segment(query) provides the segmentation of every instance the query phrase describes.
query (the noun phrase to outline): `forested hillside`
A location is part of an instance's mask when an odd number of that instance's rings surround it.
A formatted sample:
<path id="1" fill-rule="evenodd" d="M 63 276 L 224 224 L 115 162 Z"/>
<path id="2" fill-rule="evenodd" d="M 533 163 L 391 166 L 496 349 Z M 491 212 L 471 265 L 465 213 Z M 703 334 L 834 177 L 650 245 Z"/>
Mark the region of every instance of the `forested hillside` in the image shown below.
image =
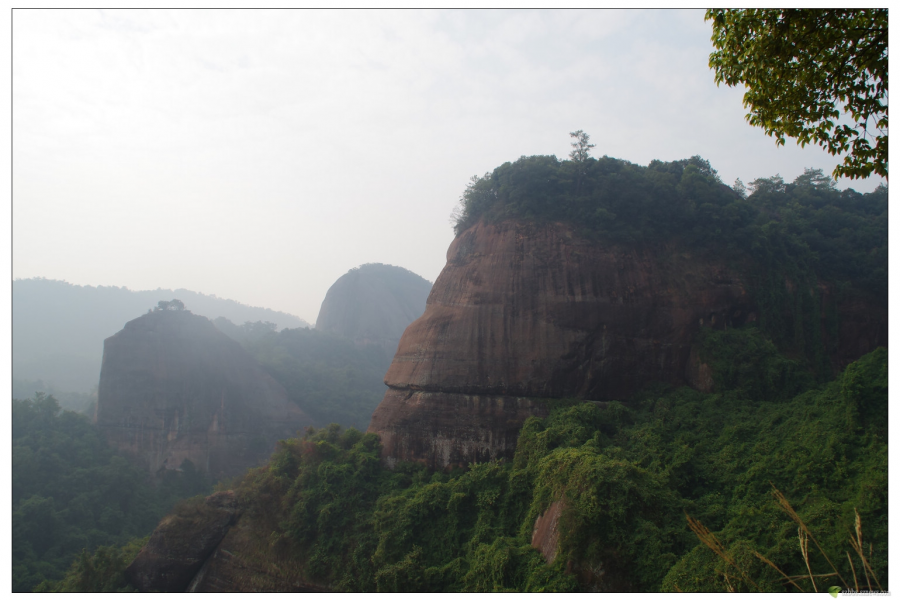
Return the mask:
<path id="1" fill-rule="evenodd" d="M 302 580 L 344 591 L 570 591 L 590 589 L 661 591 L 785 591 L 792 588 L 777 569 L 792 577 L 808 572 L 796 536 L 799 522 L 826 554 L 809 545 L 809 560 L 814 573 L 831 573 L 830 559 L 840 575 L 818 579 L 818 585 L 859 586 L 868 570 L 850 544 L 858 513 L 873 589 L 887 588 L 887 352 L 881 349 L 853 364 L 835 381 L 817 387 L 808 373 L 753 330 L 708 333 L 702 347 L 722 385 L 709 395 L 688 389 L 650 389 L 630 402 L 605 405 L 559 400 L 549 419 L 529 419 L 521 433 L 514 460 L 473 465 L 464 471 L 430 473 L 420 465 L 402 464 L 392 471 L 381 467 L 377 437 L 332 426 L 283 443 L 268 467 L 251 471 L 235 488 L 249 529 L 261 540 L 279 540 L 243 554 L 250 565 L 281 561 L 302 565 Z M 532 544 L 535 519 L 562 501 L 557 558 L 550 565 Z M 690 530 L 686 515 L 714 533 L 717 555 Z M 813 591 L 808 581 L 796 581 L 803 590 Z"/>
<path id="2" fill-rule="evenodd" d="M 274 379 L 284 386 L 291 400 L 322 427 L 334 422 L 345 427 L 366 428 L 372 413 L 384 395 L 386 388 L 382 380 L 392 357 L 392 352 L 378 345 L 360 345 L 334 334 L 307 328 L 285 329 L 276 333 L 273 325 L 259 322 L 238 326 L 223 318 L 213 321 L 219 329 L 241 343 L 244 347 Z"/>
<path id="3" fill-rule="evenodd" d="M 810 171 L 789 185 L 777 177 L 751 182 L 752 193 L 722 184 L 709 164 L 698 158 L 641 167 L 613 159 L 560 161 L 552 157 L 524 157 L 474 181 L 465 192 L 456 227 L 459 234 L 479 219 L 560 220 L 576 224 L 585 238 L 627 245 L 678 243 L 680 247 L 718 252 L 746 275 L 761 317 L 745 328 L 703 329 L 697 339 L 699 360 L 710 367 L 711 393 L 652 384 L 629 400 L 602 405 L 577 398 L 545 399 L 554 410 L 547 419 L 529 418 L 521 432 L 514 458 L 443 474 L 407 462 L 385 471 L 375 436 L 330 427 L 284 443 L 265 469 L 253 471 L 235 489 L 245 509 L 243 528 L 280 543 L 246 555 L 249 564 L 283 561 L 300 565 L 304 582 L 347 591 L 477 591 L 528 590 L 736 591 L 814 589 L 806 573 L 838 573 L 817 579 L 816 586 L 887 588 L 887 351 L 881 348 L 844 368 L 825 362 L 824 342 L 837 343 L 837 301 L 860 296 L 886 307 L 887 192 L 883 187 L 868 195 L 837 191 L 821 173 Z M 538 516 L 554 521 L 560 537 L 545 547 L 533 534 Z M 809 549 L 805 558 L 798 539 L 798 525 Z M 866 545 L 855 551 L 856 527 Z"/>
<path id="4" fill-rule="evenodd" d="M 59 580 L 83 550 L 93 552 L 100 546 L 120 546 L 136 538 L 145 538 L 177 500 L 208 491 L 211 484 L 188 464 L 178 472 L 169 472 L 154 486 L 147 479 L 146 473 L 113 452 L 84 415 L 61 410 L 55 398 L 39 394 L 30 399 L 12 401 L 12 522 L 13 572 L 12 592 L 28 592 L 42 580 Z"/>

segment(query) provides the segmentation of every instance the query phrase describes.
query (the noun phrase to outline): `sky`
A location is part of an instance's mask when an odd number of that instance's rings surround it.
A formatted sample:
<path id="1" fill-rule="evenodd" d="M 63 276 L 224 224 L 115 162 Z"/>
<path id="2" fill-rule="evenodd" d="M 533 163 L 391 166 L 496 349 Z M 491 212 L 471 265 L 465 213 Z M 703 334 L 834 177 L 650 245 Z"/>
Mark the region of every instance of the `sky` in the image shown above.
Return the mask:
<path id="1" fill-rule="evenodd" d="M 711 26 L 698 10 L 480 11 L 257 11 L 15 10 L 12 19 L 12 278 L 46 277 L 81 285 L 125 286 L 131 289 L 183 288 L 294 314 L 313 324 L 330 284 L 350 269 L 370 261 L 402 266 L 433 282 L 442 270 L 453 234 L 449 218 L 470 178 L 527 154 L 569 155 L 572 130 L 590 133 L 594 156 L 606 155 L 642 165 L 702 155 L 728 184 L 779 174 L 790 182 L 809 167 L 829 173 L 840 160 L 816 146 L 800 147 L 789 139 L 784 147 L 746 123 L 741 88 L 717 87 L 709 63 Z M 839 180 L 838 187 L 870 192 L 883 180 Z"/>

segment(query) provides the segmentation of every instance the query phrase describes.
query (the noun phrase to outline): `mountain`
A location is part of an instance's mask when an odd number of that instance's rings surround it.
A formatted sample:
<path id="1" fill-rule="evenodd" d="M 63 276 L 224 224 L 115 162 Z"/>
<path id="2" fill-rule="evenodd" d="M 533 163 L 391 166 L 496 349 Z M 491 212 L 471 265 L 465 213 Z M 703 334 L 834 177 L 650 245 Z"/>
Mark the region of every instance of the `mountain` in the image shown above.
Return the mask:
<path id="1" fill-rule="evenodd" d="M 316 321 L 316 329 L 341 336 L 359 344 L 384 346 L 390 353 L 396 350 L 396 345 L 407 326 L 422 314 L 432 283 L 404 268 L 377 263 L 370 263 L 352 269 L 336 281 L 327 292 Z"/>
<path id="2" fill-rule="evenodd" d="M 561 223 L 536 224 L 517 219 L 491 224 L 479 222 L 459 235 L 448 250 L 448 262 L 435 284 L 424 315 L 406 330 L 385 380 L 389 387 L 367 430 L 381 437 L 386 462 L 417 460 L 435 469 L 512 456 L 520 427 L 527 417 L 548 415 L 545 399 L 570 398 L 596 402 L 623 401 L 650 382 L 703 387 L 703 365 L 697 362 L 695 342 L 702 329 L 720 330 L 758 324 L 760 311 L 751 291 L 750 266 L 730 263 L 717 254 L 670 243 L 654 246 L 591 241 L 580 237 L 572 226 Z M 839 302 L 830 288 L 819 289 L 822 304 L 835 310 L 843 324 L 835 340 L 829 337 L 822 317 L 823 343 L 840 367 L 887 342 L 887 311 L 861 299 Z"/>
<path id="3" fill-rule="evenodd" d="M 708 162 L 698 157 L 643 167 L 609 158 L 562 162 L 551 156 L 532 156 L 502 165 L 483 178 L 475 178 L 464 194 L 446 267 L 436 281 L 423 316 L 407 328 L 384 382 L 390 387 L 367 429 L 381 437 L 386 464 L 415 459 L 437 469 L 512 455 L 518 430 L 529 416 L 547 415 L 546 399 L 571 398 L 593 402 L 624 401 L 650 382 L 714 389 L 707 365 L 698 361 L 696 345 L 701 330 L 757 326 L 784 351 L 800 360 L 823 382 L 849 363 L 887 342 L 887 189 L 861 196 L 852 190 L 841 192 L 820 172 L 808 171 L 791 185 L 777 177 L 753 181 L 754 192 L 748 199 L 723 184 Z"/>
<path id="4" fill-rule="evenodd" d="M 165 469 L 179 469 L 186 460 L 215 479 L 236 475 L 267 460 L 278 440 L 293 436 L 311 422 L 301 409 L 289 401 L 285 389 L 264 372 L 239 344 L 218 330 L 207 318 L 182 310 L 158 310 L 129 321 L 121 331 L 105 340 L 95 423 L 113 447 L 129 455 L 152 473 Z"/>
<path id="5" fill-rule="evenodd" d="M 384 382 L 389 386 L 365 433 L 335 425 L 281 442 L 267 465 L 233 483 L 234 513 L 229 498 L 213 496 L 177 511 L 161 524 L 133 585 L 179 562 L 179 589 L 250 591 L 455 592 L 524 591 L 782 591 L 836 585 L 887 589 L 888 460 L 887 259 L 887 189 L 864 195 L 838 190 L 821 172 L 808 172 L 790 184 L 777 177 L 753 181 L 749 198 L 724 184 L 700 157 L 643 167 L 607 157 L 560 161 L 552 156 L 532 156 L 502 165 L 465 190 L 446 266 L 434 284 L 423 315 L 405 329 Z M 802 540 L 815 531 L 816 552 L 797 552 L 798 524 Z M 214 540 L 202 548 L 180 542 L 187 530 L 193 540 Z M 205 525 L 215 519 L 230 523 L 228 532 Z M 822 573 L 813 585 L 803 574 Z M 827 555 L 849 559 L 834 566 Z"/>
<path id="6" fill-rule="evenodd" d="M 64 392 L 90 392 L 97 385 L 103 349 L 103 340 L 117 332 L 125 322 L 154 307 L 162 300 L 180 299 L 193 313 L 211 318 L 225 317 L 237 323 L 267 321 L 275 323 L 279 328 L 309 326 L 303 319 L 281 312 L 243 305 L 237 302 L 182 289 L 172 290 L 132 291 L 125 288 L 82 286 L 46 279 L 20 279 L 13 282 L 12 291 L 13 313 L 13 378 L 24 384 L 31 380 L 33 389 L 24 390 L 25 398 L 37 391 L 54 391 L 64 401 Z"/>

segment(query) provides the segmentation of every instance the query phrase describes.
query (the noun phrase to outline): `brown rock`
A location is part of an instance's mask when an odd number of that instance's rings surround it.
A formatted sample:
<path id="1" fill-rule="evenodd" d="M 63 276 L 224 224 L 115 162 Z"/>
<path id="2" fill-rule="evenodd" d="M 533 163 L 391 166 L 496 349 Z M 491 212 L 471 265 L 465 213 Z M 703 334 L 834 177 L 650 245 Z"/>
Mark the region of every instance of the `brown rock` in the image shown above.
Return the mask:
<path id="1" fill-rule="evenodd" d="M 126 568 L 125 575 L 128 582 L 141 592 L 184 592 L 189 583 L 224 537 L 238 514 L 232 491 L 218 493 L 206 498 L 204 502 L 184 504 L 162 520 L 134 561 Z"/>
<path id="2" fill-rule="evenodd" d="M 479 223 L 456 238 L 448 251 L 448 261 L 431 292 L 425 313 L 406 330 L 384 382 L 395 388 L 475 394 L 497 394 L 530 397 L 577 397 L 594 400 L 625 399 L 648 381 L 682 383 L 693 337 L 703 319 L 719 327 L 742 324 L 741 317 L 732 317 L 738 308 L 748 315 L 749 297 L 739 275 L 715 260 L 685 255 L 669 249 L 654 249 L 587 242 L 576 237 L 569 226 L 561 224 L 534 225 L 511 221 L 495 224 Z"/>
<path id="3" fill-rule="evenodd" d="M 422 462 L 432 468 L 464 467 L 473 462 L 484 462 L 510 456 L 514 453 L 519 431 L 528 416 L 547 416 L 549 407 L 538 399 L 507 396 L 473 395 L 390 389 L 372 419 L 369 430 L 379 432 L 386 464 L 392 468 L 397 460 Z"/>
<path id="4" fill-rule="evenodd" d="M 448 250 L 447 264 L 433 287 L 424 315 L 406 329 L 384 383 L 391 387 L 373 416 L 369 430 L 382 436 L 385 461 L 417 459 L 438 467 L 490 457 L 512 456 L 517 428 L 529 414 L 546 414 L 546 406 L 535 399 L 575 397 L 592 401 L 622 400 L 651 380 L 683 384 L 693 339 L 702 319 L 716 319 L 716 327 L 742 325 L 741 315 L 749 315 L 750 299 L 738 273 L 732 273 L 722 261 L 689 256 L 670 249 L 654 249 L 588 242 L 575 235 L 571 227 L 560 223 L 539 225 L 508 221 L 495 224 L 479 223 L 457 237 Z M 466 407 L 488 395 L 496 406 L 502 397 L 517 398 L 516 416 L 496 425 L 484 412 L 473 413 Z M 449 441 L 437 443 L 436 431 Z M 412 396 L 408 392 L 432 392 Z"/>
<path id="5" fill-rule="evenodd" d="M 163 468 L 176 469 L 187 459 L 216 479 L 236 475 L 265 461 L 279 439 L 290 437 L 311 422 L 299 408 L 288 400 L 285 389 L 264 372 L 239 344 L 218 330 L 209 320 L 186 311 L 160 311 L 147 314 L 126 324 L 123 330 L 105 341 L 95 422 L 113 446 L 130 455 L 154 473 Z"/>
<path id="6" fill-rule="evenodd" d="M 329 587 L 309 582 L 302 576 L 302 564 L 294 558 L 293 552 L 277 550 L 270 541 L 268 532 L 272 531 L 272 524 L 260 522 L 245 512 L 232 527 L 184 590 L 188 592 L 211 592 L 215 593 L 232 592 L 255 593 L 288 592 L 329 592 Z"/>
<path id="7" fill-rule="evenodd" d="M 180 505 L 157 526 L 148 542 L 125 572 L 127 581 L 142 592 L 328 592 L 329 588 L 305 580 L 301 574 L 303 566 L 295 559 L 296 553 L 291 547 L 279 548 L 270 541 L 270 532 L 276 528 L 277 519 L 266 511 L 259 515 L 251 511 L 243 512 L 233 491 L 215 493 L 199 502 L 192 500 Z"/>
<path id="8" fill-rule="evenodd" d="M 594 562 L 569 560 L 566 565 L 566 572 L 574 575 L 578 581 L 580 590 L 590 592 L 631 592 L 635 591 L 630 579 L 624 572 L 617 571 L 609 572 L 606 564 L 602 561 L 598 560 Z M 566 508 L 565 502 L 561 500 L 551 503 L 547 510 L 536 519 L 533 530 L 531 546 L 539 550 L 548 564 L 552 564 L 559 554 L 559 542 L 560 536 L 559 523 Z"/>
<path id="9" fill-rule="evenodd" d="M 381 435 L 384 446 L 383 458 L 388 465 L 397 460 L 419 460 L 436 468 L 511 455 L 515 446 L 515 431 L 529 415 L 547 413 L 539 398 L 575 398 L 591 401 L 625 400 L 650 381 L 714 389 L 710 371 L 691 350 L 700 327 L 729 328 L 757 320 L 757 310 L 743 278 L 751 265 L 733 265 L 714 253 L 688 252 L 674 244 L 653 246 L 623 245 L 580 239 L 571 226 L 560 223 L 538 224 L 509 220 L 497 223 L 480 222 L 460 234 L 449 247 L 446 266 L 431 289 L 424 314 L 405 330 L 384 381 L 390 388 L 373 415 L 368 431 Z M 854 297 L 841 303 L 839 341 L 822 335 L 836 369 L 887 342 L 887 310 Z M 515 410 L 508 409 L 507 398 L 515 400 Z"/>
<path id="10" fill-rule="evenodd" d="M 536 519 L 533 530 L 531 542 L 531 546 L 539 550 L 549 565 L 555 560 L 558 551 L 559 537 L 559 519 L 562 513 L 564 506 L 562 501 L 556 501 L 551 503 L 547 510 Z"/>

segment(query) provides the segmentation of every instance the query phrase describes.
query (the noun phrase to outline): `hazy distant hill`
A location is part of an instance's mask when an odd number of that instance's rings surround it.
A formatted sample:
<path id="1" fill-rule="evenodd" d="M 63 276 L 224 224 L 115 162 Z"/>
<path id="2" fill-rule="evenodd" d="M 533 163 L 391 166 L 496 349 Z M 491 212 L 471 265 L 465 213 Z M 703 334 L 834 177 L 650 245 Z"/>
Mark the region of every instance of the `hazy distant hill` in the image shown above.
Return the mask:
<path id="1" fill-rule="evenodd" d="M 420 276 L 401 267 L 377 263 L 370 263 L 352 269 L 336 281 L 328 291 L 317 316 L 316 329 L 335 334 L 359 343 L 384 346 L 392 355 L 400 338 L 408 325 L 422 315 L 433 284 Z"/>
<path id="2" fill-rule="evenodd" d="M 13 378 L 20 382 L 42 380 L 45 386 L 61 391 L 88 392 L 98 384 L 104 339 L 121 330 L 125 323 L 144 314 L 161 300 L 179 299 L 193 313 L 212 319 L 224 317 L 236 323 L 267 321 L 277 324 L 278 329 L 308 327 L 308 323 L 296 316 L 270 309 L 247 306 L 235 301 L 182 289 L 173 290 L 131 291 L 126 288 L 98 286 L 80 286 L 61 281 L 42 279 L 26 279 L 13 281 Z"/>

